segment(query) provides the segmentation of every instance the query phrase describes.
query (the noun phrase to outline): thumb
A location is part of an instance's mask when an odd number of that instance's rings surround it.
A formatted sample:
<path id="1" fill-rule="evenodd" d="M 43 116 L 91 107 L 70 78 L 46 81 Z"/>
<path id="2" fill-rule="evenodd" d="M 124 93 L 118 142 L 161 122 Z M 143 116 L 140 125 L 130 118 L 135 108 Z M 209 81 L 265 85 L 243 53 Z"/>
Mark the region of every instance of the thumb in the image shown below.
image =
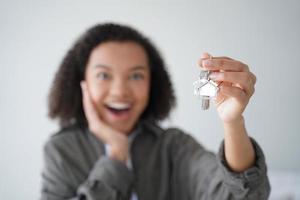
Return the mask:
<path id="1" fill-rule="evenodd" d="M 207 52 L 205 52 L 201 55 L 201 59 L 207 59 L 212 58 L 212 55 Z"/>
<path id="2" fill-rule="evenodd" d="M 201 57 L 198 62 L 198 64 L 202 70 L 203 68 L 202 69 L 203 65 L 202 64 L 203 60 L 210 59 L 212 59 L 212 55 L 206 52 L 204 52 L 201 56 Z"/>

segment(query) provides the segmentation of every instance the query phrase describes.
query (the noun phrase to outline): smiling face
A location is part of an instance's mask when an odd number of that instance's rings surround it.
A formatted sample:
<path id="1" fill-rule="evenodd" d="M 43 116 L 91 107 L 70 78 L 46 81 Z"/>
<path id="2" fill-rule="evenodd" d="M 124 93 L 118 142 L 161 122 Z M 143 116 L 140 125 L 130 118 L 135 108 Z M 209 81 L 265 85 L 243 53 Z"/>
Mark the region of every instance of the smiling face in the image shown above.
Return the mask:
<path id="1" fill-rule="evenodd" d="M 147 106 L 149 98 L 150 82 L 150 71 L 148 63 L 148 59 L 145 51 L 142 46 L 134 42 L 117 42 L 112 41 L 103 43 L 98 46 L 91 52 L 86 69 L 85 77 L 90 95 L 100 118 L 111 127 L 125 134 L 129 134 L 131 132 L 139 118 Z"/>

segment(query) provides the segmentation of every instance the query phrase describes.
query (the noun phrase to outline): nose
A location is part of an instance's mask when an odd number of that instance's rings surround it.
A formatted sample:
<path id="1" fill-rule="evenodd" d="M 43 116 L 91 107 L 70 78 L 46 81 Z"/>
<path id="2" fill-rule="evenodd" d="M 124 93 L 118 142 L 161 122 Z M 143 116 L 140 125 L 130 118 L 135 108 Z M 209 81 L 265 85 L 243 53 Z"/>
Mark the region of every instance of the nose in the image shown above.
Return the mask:
<path id="1" fill-rule="evenodd" d="M 121 79 L 114 79 L 116 80 L 112 81 L 110 89 L 110 95 L 114 97 L 114 98 L 123 99 L 127 98 L 129 94 L 129 89 L 127 84 L 126 81 L 125 81 Z"/>

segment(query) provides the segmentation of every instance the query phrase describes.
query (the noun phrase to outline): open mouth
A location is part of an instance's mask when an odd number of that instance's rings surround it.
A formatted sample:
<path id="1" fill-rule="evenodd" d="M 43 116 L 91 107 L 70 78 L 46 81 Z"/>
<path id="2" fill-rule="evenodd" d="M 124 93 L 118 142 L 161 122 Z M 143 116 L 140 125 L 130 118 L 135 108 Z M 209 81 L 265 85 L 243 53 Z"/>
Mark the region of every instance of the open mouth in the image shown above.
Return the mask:
<path id="1" fill-rule="evenodd" d="M 130 111 L 132 106 L 130 104 L 118 103 L 109 103 L 111 104 L 106 104 L 105 106 L 109 112 L 113 119 L 125 119 L 129 117 Z"/>
<path id="2" fill-rule="evenodd" d="M 120 114 L 126 112 L 127 112 L 131 109 L 129 108 L 125 108 L 119 109 L 121 108 L 115 108 L 108 106 L 105 107 L 113 113 L 116 114 Z"/>

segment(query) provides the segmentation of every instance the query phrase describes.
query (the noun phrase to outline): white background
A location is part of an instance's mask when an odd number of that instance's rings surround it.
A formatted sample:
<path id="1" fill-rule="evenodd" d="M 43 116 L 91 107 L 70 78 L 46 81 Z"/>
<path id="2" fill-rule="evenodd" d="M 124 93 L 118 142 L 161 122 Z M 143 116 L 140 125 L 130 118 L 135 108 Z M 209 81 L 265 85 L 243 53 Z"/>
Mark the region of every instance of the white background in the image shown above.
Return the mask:
<path id="1" fill-rule="evenodd" d="M 256 92 L 245 113 L 248 133 L 258 141 L 264 150 L 270 171 L 283 171 L 289 173 L 299 173 L 300 169 L 300 146 L 299 96 L 300 22 L 300 1 L 217 1 L 213 0 L 201 1 L 153 1 L 148 0 L 124 1 L 119 0 L 95 1 L 52 0 L 32 1 L 0 0 L 0 199 L 37 199 L 39 195 L 42 164 L 42 147 L 51 134 L 58 130 L 58 125 L 47 118 L 47 97 L 51 82 L 62 58 L 75 39 L 89 27 L 102 22 L 118 22 L 133 26 L 152 39 L 161 51 L 166 62 L 176 90 L 178 104 L 170 119 L 164 122 L 165 126 L 177 126 L 193 135 L 209 149 L 216 152 L 223 137 L 221 124 L 214 107 L 208 111 L 201 111 L 199 100 L 193 96 L 192 84 L 200 72 L 196 63 L 202 53 L 207 51 L 216 56 L 226 55 L 247 63 L 258 78 Z"/>

